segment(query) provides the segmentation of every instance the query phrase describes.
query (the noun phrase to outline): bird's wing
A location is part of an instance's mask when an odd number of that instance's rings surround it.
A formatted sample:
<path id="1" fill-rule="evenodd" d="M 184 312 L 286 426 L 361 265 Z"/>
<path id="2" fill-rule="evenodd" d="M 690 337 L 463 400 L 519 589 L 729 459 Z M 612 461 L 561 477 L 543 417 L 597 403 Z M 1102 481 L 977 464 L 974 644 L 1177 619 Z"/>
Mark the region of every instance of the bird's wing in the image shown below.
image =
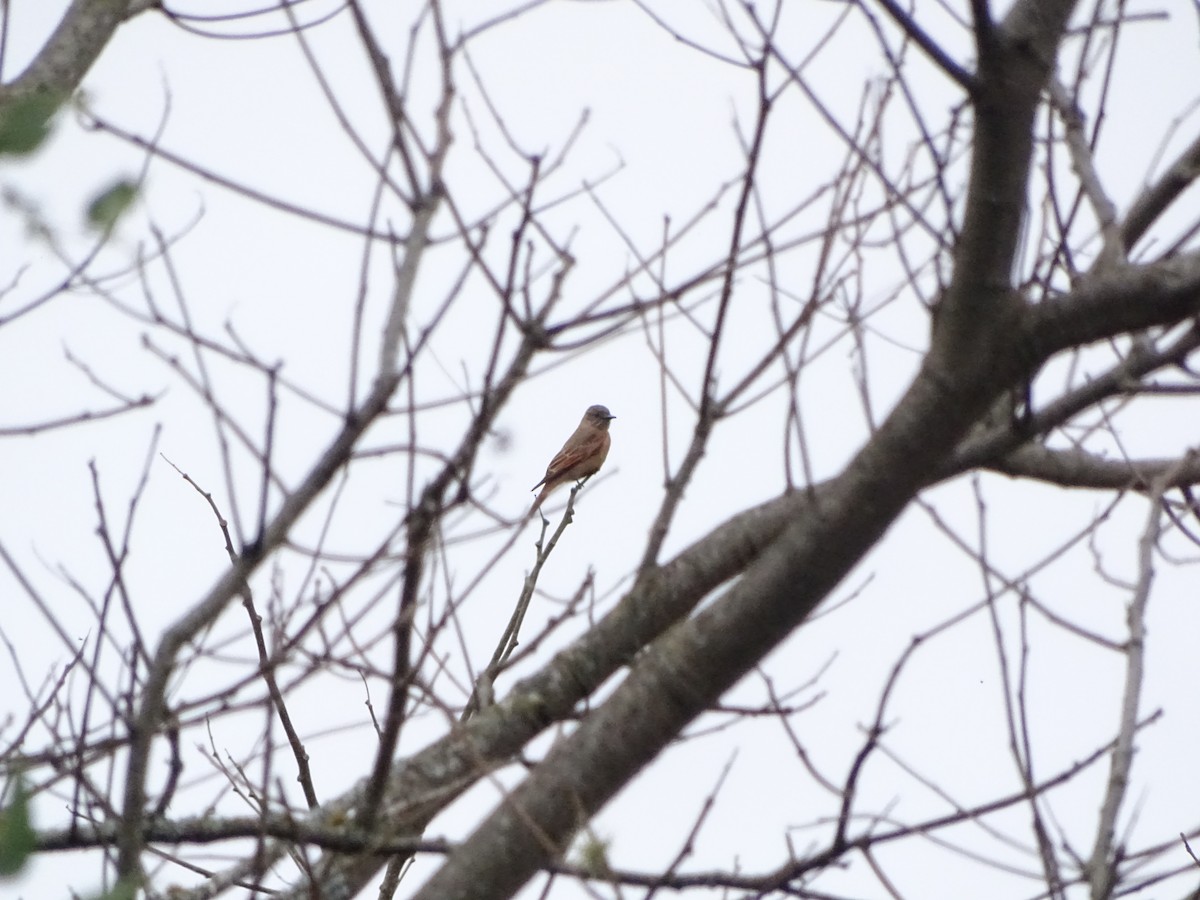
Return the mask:
<path id="1" fill-rule="evenodd" d="M 576 440 L 577 435 L 572 435 L 548 465 L 543 479 L 534 486 L 533 490 L 563 474 L 579 464 L 597 452 L 598 446 L 603 440 L 603 433 L 588 435 L 581 440 Z"/>

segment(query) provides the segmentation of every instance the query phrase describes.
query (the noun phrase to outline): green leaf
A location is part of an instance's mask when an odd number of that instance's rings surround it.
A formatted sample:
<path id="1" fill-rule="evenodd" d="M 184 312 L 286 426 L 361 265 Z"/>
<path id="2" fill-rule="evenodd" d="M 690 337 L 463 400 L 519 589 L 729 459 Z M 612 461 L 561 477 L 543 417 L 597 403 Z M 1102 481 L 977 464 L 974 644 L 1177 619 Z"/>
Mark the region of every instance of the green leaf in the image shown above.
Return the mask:
<path id="1" fill-rule="evenodd" d="M 110 890 L 99 897 L 98 900 L 136 900 L 138 892 L 138 879 L 131 877 L 120 881 Z M 168 896 L 172 891 L 168 890 Z"/>
<path id="2" fill-rule="evenodd" d="M 578 849 L 578 865 L 594 877 L 600 878 L 605 877 L 611 873 L 608 856 L 611 840 L 604 838 L 589 832 L 583 839 Z"/>
<path id="3" fill-rule="evenodd" d="M 94 197 L 90 203 L 86 213 L 88 225 L 96 231 L 107 232 L 113 228 L 117 221 L 129 208 L 138 197 L 138 184 L 130 179 L 120 179 Z"/>
<path id="4" fill-rule="evenodd" d="M 0 877 L 14 875 L 22 868 L 35 847 L 36 837 L 30 822 L 28 795 L 23 778 L 18 775 L 12 794 L 11 801 L 8 806 L 0 810 Z"/>
<path id="5" fill-rule="evenodd" d="M 0 110 L 0 156 L 7 155 L 22 156 L 29 155 L 43 143 L 50 133 L 50 120 L 61 104 L 61 96 L 55 93 L 40 92 L 16 99 Z"/>

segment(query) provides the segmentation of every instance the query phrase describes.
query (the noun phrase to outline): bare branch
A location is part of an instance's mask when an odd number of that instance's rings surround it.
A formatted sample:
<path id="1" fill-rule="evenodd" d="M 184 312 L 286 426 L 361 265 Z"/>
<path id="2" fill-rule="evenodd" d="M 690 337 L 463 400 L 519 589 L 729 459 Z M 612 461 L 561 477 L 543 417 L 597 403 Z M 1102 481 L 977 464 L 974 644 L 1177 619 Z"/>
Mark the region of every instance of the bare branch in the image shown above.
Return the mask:
<path id="1" fill-rule="evenodd" d="M 913 17 L 894 0 L 875 0 L 884 8 L 888 15 L 926 54 L 944 73 L 966 90 L 968 94 L 973 92 L 975 85 L 974 77 L 953 59 L 926 31 L 919 26 Z"/>
<path id="2" fill-rule="evenodd" d="M 1151 185 L 1136 199 L 1126 215 L 1122 224 L 1122 235 L 1125 247 L 1131 250 L 1168 207 L 1178 199 L 1200 176 L 1200 137 L 1197 137 L 1167 168 L 1155 183 Z"/>
<path id="3" fill-rule="evenodd" d="M 1114 845 L 1117 821 L 1129 785 L 1134 755 L 1134 742 L 1142 696 L 1145 665 L 1146 610 L 1155 573 L 1154 558 L 1161 530 L 1163 495 L 1175 477 L 1174 471 L 1167 471 L 1153 483 L 1148 497 L 1150 512 L 1138 549 L 1138 574 L 1136 585 L 1127 607 L 1128 638 L 1125 648 L 1127 663 L 1116 744 L 1112 754 L 1110 772 L 1098 823 L 1094 847 L 1086 868 L 1093 900 L 1109 900 L 1116 887 L 1123 849 Z M 1197 454 L 1189 454 L 1191 462 Z"/>

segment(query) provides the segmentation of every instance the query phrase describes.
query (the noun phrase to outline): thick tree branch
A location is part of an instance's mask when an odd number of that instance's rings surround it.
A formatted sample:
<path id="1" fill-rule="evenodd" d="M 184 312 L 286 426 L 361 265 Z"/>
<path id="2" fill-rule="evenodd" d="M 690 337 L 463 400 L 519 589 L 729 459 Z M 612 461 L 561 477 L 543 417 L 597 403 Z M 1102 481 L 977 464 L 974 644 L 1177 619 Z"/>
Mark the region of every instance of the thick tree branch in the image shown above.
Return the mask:
<path id="1" fill-rule="evenodd" d="M 1010 476 L 1040 481 L 1068 488 L 1148 491 L 1153 485 L 1161 483 L 1164 488 L 1189 486 L 1200 482 L 1200 459 L 1189 457 L 1181 464 L 1180 458 L 1126 460 L 1104 458 L 1080 449 L 1052 449 L 1036 444 L 1030 444 L 1011 453 L 987 468 Z"/>
<path id="2" fill-rule="evenodd" d="M 349 853 L 379 845 L 376 835 L 348 828 L 344 823 L 333 825 L 316 822 L 312 817 L 276 813 L 263 816 L 218 817 L 207 815 L 175 820 L 161 820 L 145 823 L 142 839 L 147 843 L 178 844 L 207 844 L 245 838 L 268 837 Z M 119 823 L 115 818 L 86 826 L 74 825 L 70 828 L 44 831 L 37 835 L 37 851 L 53 852 L 112 846 L 118 835 Z M 410 840 L 399 837 L 384 847 L 388 853 L 419 852 L 445 853 L 448 845 L 443 841 Z"/>
<path id="3" fill-rule="evenodd" d="M 955 249 L 953 276 L 935 311 L 933 338 L 929 361 L 944 370 L 944 377 L 956 379 L 959 367 L 1005 350 L 1005 339 L 1021 304 L 1012 287 L 1012 274 L 1026 210 L 1027 189 L 1033 145 L 1033 122 L 1039 99 L 1053 67 L 1057 45 L 1074 4 L 1068 0 L 1041 3 L 1023 2 L 1015 4 L 1002 24 L 991 31 L 990 53 L 981 53 L 974 103 L 976 121 L 966 206 L 958 244 Z"/>
<path id="4" fill-rule="evenodd" d="M 1033 411 L 1020 424 L 1009 420 L 971 435 L 960 446 L 948 463 L 941 478 L 945 479 L 981 466 L 1015 475 L 1025 474 L 1057 483 L 1062 474 L 1057 464 L 1039 470 L 1038 447 L 1032 447 L 1033 453 L 1024 460 L 1007 459 L 1014 452 L 1024 453 L 1028 440 L 1048 434 L 1105 399 L 1140 389 L 1146 376 L 1165 367 L 1183 365 L 1189 356 L 1200 347 L 1200 329 L 1193 327 L 1163 347 L 1136 343 L 1120 363 Z M 1118 483 L 1114 480 L 1106 486 L 1143 489 L 1136 481 Z M 1023 464 L 1036 466 L 1031 471 L 1017 471 Z M 1115 477 L 1117 473 L 1111 470 L 1104 478 Z M 1101 486 L 1081 484 L 1065 486 Z"/>
<path id="5" fill-rule="evenodd" d="M 1200 137 L 1197 137 L 1176 159 L 1155 183 L 1147 188 L 1134 202 L 1125 217 L 1122 228 L 1123 237 L 1126 249 L 1132 249 L 1167 208 L 1190 186 L 1200 177 Z"/>
<path id="6" fill-rule="evenodd" d="M 1200 251 L 1142 266 L 1122 266 L 1083 281 L 1069 293 L 1048 299 L 1024 310 L 1020 329 L 1028 358 L 1036 363 L 1043 362 L 1056 353 L 1109 338 L 1158 326 L 1172 326 L 1200 312 Z"/>
<path id="7" fill-rule="evenodd" d="M 9 83 L 0 87 L 0 110 L 10 102 L 35 94 L 46 93 L 67 97 L 78 88 L 83 78 L 128 15 L 145 6 L 135 0 L 74 0 L 47 42 L 22 73 Z"/>

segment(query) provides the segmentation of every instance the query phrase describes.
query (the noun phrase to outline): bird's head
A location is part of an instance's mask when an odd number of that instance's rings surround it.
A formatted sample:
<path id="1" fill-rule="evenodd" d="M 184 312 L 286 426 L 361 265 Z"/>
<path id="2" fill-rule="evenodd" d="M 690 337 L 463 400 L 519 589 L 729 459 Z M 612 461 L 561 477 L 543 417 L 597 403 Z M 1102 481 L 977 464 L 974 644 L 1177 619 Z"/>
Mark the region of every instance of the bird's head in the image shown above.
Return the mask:
<path id="1" fill-rule="evenodd" d="M 608 429 L 609 421 L 617 417 L 609 412 L 608 408 L 602 405 L 592 405 L 587 410 L 584 417 L 584 421 L 603 429 Z"/>

